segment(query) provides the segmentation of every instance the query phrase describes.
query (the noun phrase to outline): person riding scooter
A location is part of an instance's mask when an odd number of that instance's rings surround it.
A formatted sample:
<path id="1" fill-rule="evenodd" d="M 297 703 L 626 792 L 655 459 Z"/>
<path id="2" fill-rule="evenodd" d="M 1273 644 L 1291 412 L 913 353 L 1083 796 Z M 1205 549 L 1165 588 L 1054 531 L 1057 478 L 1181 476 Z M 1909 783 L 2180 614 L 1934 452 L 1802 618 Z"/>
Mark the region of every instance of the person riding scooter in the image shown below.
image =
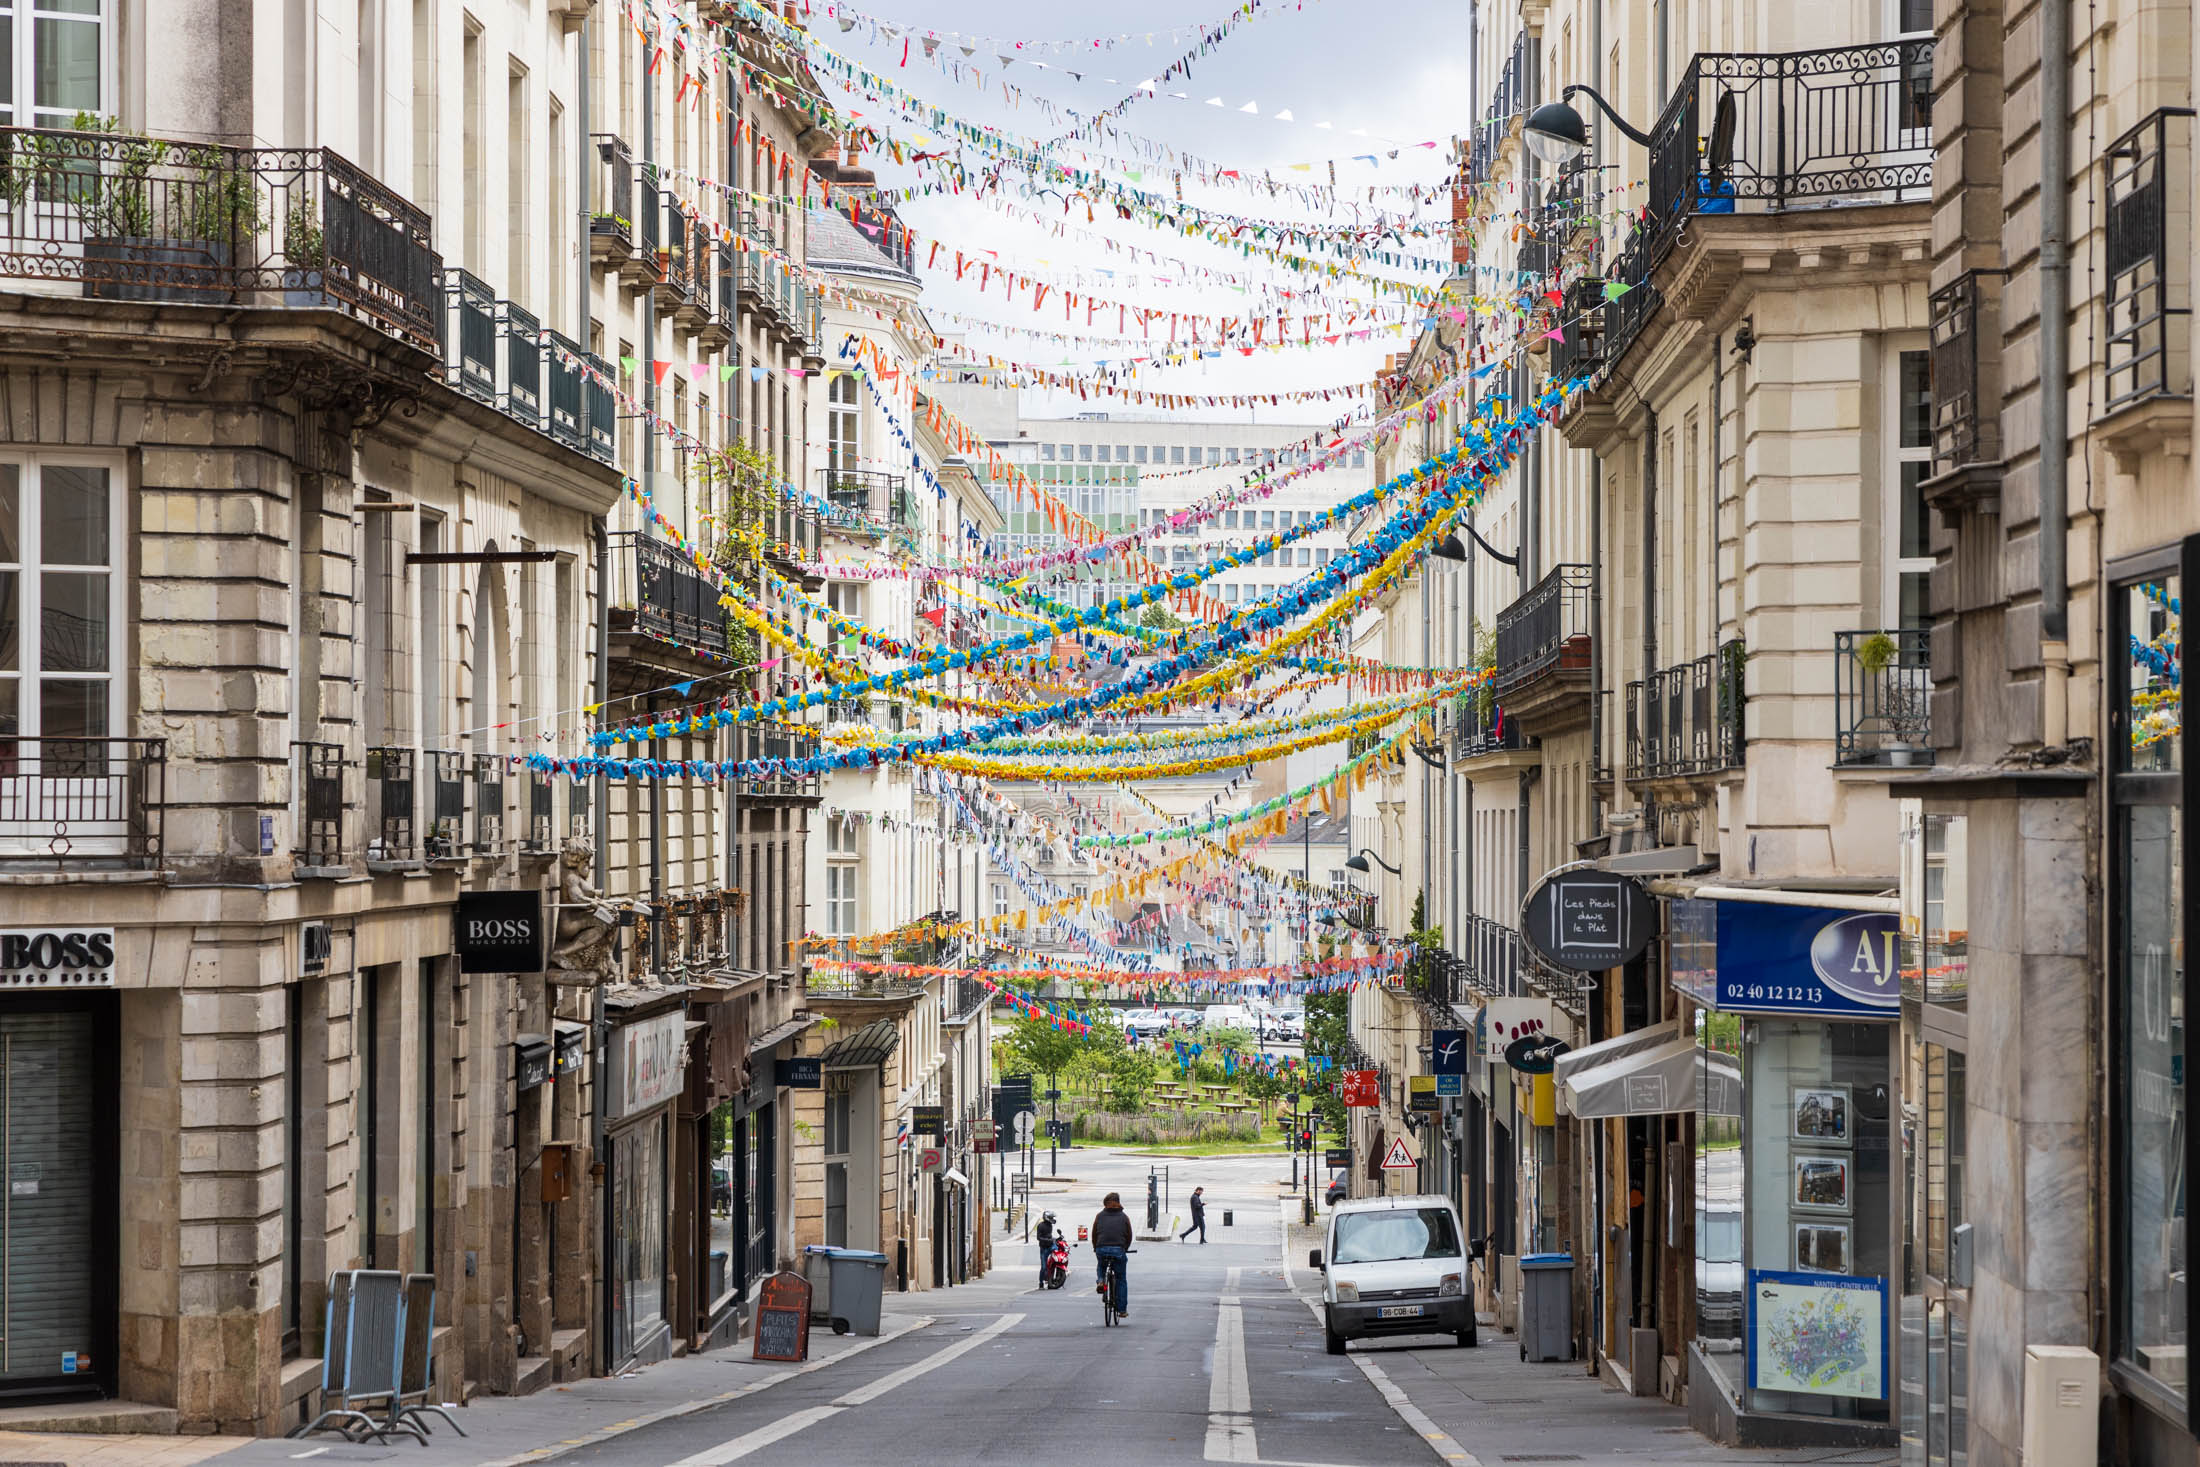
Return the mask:
<path id="1" fill-rule="evenodd" d="M 1057 1240 L 1066 1242 L 1057 1224 L 1055 1214 L 1050 1211 L 1044 1213 L 1035 1230 L 1041 1256 L 1041 1286 L 1048 1286 L 1051 1260 Z"/>

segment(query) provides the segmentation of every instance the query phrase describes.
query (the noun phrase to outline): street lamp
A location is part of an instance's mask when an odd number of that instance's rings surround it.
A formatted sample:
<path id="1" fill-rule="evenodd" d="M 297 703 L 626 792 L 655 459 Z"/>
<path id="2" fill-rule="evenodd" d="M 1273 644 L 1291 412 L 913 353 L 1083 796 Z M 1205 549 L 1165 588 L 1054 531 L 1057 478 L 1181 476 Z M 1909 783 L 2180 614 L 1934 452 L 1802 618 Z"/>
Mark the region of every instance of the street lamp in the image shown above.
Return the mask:
<path id="1" fill-rule="evenodd" d="M 1359 852 L 1347 860 L 1344 864 L 1347 869 L 1366 874 L 1372 874 L 1369 858 L 1393 876 L 1402 876 L 1402 869 L 1387 862 L 1368 848 L 1361 848 Z"/>
<path id="2" fill-rule="evenodd" d="M 1530 153 L 1540 160 L 1553 165 L 1562 165 L 1575 159 L 1587 150 L 1588 142 L 1585 124 L 1580 114 L 1566 101 L 1578 93 L 1587 95 L 1622 134 L 1645 148 L 1652 146 L 1651 138 L 1628 124 L 1599 93 L 1584 84 L 1571 84 L 1564 89 L 1561 100 L 1544 104 L 1530 113 L 1523 124 L 1523 140 Z"/>

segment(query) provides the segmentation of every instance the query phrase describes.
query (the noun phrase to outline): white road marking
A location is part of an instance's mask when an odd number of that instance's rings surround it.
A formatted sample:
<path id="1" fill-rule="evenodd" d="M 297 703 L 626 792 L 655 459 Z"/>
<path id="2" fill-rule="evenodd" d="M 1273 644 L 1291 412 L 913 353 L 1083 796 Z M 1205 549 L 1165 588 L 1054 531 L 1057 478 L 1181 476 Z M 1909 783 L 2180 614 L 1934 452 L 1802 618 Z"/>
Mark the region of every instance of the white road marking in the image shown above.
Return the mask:
<path id="1" fill-rule="evenodd" d="M 891 1373 L 836 1399 L 833 1404 L 839 1407 L 853 1407 L 863 1405 L 905 1384 L 945 1365 L 976 1348 L 1023 1321 L 1024 1314 L 1003 1315 L 984 1329 L 913 1364 Z"/>
<path id="2" fill-rule="evenodd" d="M 316 1457 L 325 1453 L 330 1449 L 326 1445 L 291 1455 L 293 1460 L 298 1460 Z"/>
<path id="3" fill-rule="evenodd" d="M 1242 1270 L 1234 1266 L 1228 1270 L 1225 1292 L 1218 1302 L 1217 1334 L 1212 1361 L 1207 1427 L 1204 1456 L 1207 1461 L 1250 1463 L 1260 1460 L 1251 1417 L 1250 1382 L 1244 1341 L 1242 1308 L 1237 1295 Z"/>
<path id="4" fill-rule="evenodd" d="M 767 1425 L 677 1461 L 671 1467 L 723 1467 L 842 1412 L 838 1405 L 825 1405 L 800 1410 Z"/>
<path id="5" fill-rule="evenodd" d="M 706 1398 L 684 1402 L 632 1420 L 603 1428 L 588 1437 L 573 1439 L 482 1464 L 482 1467 L 527 1467 L 565 1455 L 595 1442 L 622 1435 L 628 1431 L 737 1400 L 793 1379 L 830 1366 L 934 1324 L 932 1316 L 915 1316 L 905 1326 L 862 1341 L 831 1355 L 804 1363 L 789 1371 L 774 1373 L 734 1389 Z"/>
<path id="6" fill-rule="evenodd" d="M 1348 1352 L 1348 1358 L 1408 1426 L 1427 1443 L 1441 1461 L 1463 1467 L 1484 1467 L 1480 1459 L 1447 1434 L 1409 1399 L 1405 1392 L 1392 1381 L 1370 1355 Z M 1318 1323 L 1324 1323 L 1320 1302 L 1311 1297 L 1300 1296 Z"/>

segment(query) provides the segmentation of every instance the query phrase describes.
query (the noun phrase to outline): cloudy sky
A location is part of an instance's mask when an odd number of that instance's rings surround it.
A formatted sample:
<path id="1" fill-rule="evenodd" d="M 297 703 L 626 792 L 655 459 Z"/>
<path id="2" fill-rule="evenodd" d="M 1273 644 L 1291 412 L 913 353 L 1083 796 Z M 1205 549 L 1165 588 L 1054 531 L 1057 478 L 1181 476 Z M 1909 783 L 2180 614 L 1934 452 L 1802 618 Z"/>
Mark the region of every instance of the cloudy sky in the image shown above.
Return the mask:
<path id="1" fill-rule="evenodd" d="M 1365 186 L 1436 182 L 1446 174 L 1447 150 L 1413 145 L 1450 139 L 1469 116 L 1464 5 L 1415 0 L 1373 7 L 1350 0 L 1278 0 L 1120 120 L 1124 129 L 1248 174 L 1268 169 L 1280 183 L 1325 183 L 1334 159 L 1340 193 L 1366 204 Z M 1032 363 L 1087 362 L 1136 354 L 1140 347 L 972 330 L 978 320 L 1048 332 L 1081 332 L 1086 312 L 1066 322 L 1053 296 L 1036 312 L 1028 295 L 978 294 L 974 274 L 957 284 L 946 262 L 956 248 L 1096 297 L 1220 316 L 1244 315 L 1264 284 L 1304 289 L 1306 276 L 1104 211 L 1088 225 L 1084 206 L 1009 192 L 1013 212 L 972 198 L 934 195 L 909 201 L 900 212 L 922 242 L 940 241 L 940 265 L 927 273 L 925 307 L 942 332 L 965 332 L 973 349 Z M 940 45 L 938 55 L 980 70 L 983 90 L 926 60 L 921 49 L 862 24 L 846 31 L 813 0 L 808 24 L 825 45 L 956 116 L 1038 141 L 1064 129 L 1033 100 L 1040 94 L 1084 114 L 1111 105 L 1182 53 L 1192 41 L 1167 37 L 1075 52 L 1028 49 L 1004 70 L 997 47 L 981 45 L 966 62 L 956 41 Z M 1006 39 L 1061 39 L 1155 31 L 1214 22 L 1228 6 L 1215 0 L 1013 3 L 1003 0 L 856 0 L 853 13 L 900 27 Z M 1364 342 L 1226 356 L 1168 372 L 1141 372 L 1136 386 L 1171 392 L 1256 392 L 1363 382 L 1411 337 L 1411 325 Z M 1342 223 L 1350 211 L 1326 214 L 1299 199 L 1186 182 L 1186 201 L 1239 216 Z M 1228 274 L 1232 279 L 1160 284 L 1154 277 L 1185 272 L 1112 253 L 1093 234 Z M 1027 394 L 1026 411 L 1152 411 L 1111 399 Z M 910 138 L 926 132 L 878 103 L 843 95 L 846 105 Z M 1342 410 L 1314 404 L 1257 409 L 1261 421 L 1316 421 Z M 931 182 L 929 171 L 875 159 L 883 187 Z M 1138 187 L 1164 193 L 1174 188 L 1164 164 L 1133 162 L 1145 172 Z M 1092 328 L 1113 337 L 1115 312 L 1107 310 Z M 1019 107 L 1002 95 L 1003 81 L 1026 92 Z M 1419 205 L 1423 219 L 1443 217 L 1444 203 Z M 1088 237 L 1039 223 L 1038 210 Z M 1440 257 L 1442 241 L 1425 240 L 1417 253 Z M 1416 206 L 1387 196 L 1379 206 L 1395 212 Z M 1129 155 L 1130 144 L 1111 141 L 1105 151 Z"/>

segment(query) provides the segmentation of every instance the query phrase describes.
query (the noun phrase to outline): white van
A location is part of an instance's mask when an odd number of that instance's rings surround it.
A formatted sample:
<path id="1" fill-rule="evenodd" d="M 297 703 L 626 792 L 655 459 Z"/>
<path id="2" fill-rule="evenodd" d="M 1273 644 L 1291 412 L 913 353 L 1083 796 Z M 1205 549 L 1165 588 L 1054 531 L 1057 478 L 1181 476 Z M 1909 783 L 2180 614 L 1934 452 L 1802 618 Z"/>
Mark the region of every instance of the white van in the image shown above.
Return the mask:
<path id="1" fill-rule="evenodd" d="M 1477 1345 L 1476 1320 L 1469 1284 L 1463 1231 L 1451 1202 L 1440 1194 L 1367 1198 L 1340 1202 L 1329 1214 L 1325 1249 L 1312 1252 L 1309 1263 L 1324 1274 L 1323 1295 L 1327 1352 L 1343 1355 L 1347 1340 L 1389 1334 L 1451 1334 L 1462 1348 Z"/>
<path id="2" fill-rule="evenodd" d="M 1253 1010 L 1243 1005 L 1214 1005 L 1206 1008 L 1201 1015 L 1199 1025 L 1202 1029 L 1211 1030 L 1226 1028 L 1241 1029 L 1250 1033 L 1256 1031 L 1257 1019 Z"/>

